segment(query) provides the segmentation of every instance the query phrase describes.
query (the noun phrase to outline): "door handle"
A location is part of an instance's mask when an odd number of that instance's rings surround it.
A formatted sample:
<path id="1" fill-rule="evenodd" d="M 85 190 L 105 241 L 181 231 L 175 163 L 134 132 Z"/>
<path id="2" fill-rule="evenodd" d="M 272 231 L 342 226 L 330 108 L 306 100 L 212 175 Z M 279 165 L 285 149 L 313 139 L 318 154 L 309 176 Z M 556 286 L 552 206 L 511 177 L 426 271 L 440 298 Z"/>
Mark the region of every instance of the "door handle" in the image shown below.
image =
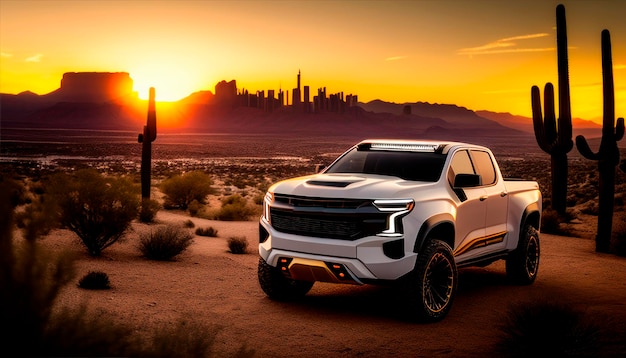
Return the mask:
<path id="1" fill-rule="evenodd" d="M 482 195 L 479 199 L 480 201 L 484 201 L 489 197 L 485 195 L 483 197 Z"/>

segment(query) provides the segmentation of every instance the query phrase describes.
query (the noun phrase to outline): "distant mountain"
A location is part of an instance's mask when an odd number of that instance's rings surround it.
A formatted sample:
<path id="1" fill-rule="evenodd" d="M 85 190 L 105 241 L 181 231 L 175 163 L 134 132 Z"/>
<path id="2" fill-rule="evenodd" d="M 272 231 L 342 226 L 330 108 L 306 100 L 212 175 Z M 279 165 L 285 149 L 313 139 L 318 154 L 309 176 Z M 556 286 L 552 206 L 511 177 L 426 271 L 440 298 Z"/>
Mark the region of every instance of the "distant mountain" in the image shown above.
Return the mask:
<path id="1" fill-rule="evenodd" d="M 382 112 L 394 114 L 400 114 L 404 112 L 407 106 L 411 108 L 411 113 L 419 115 L 434 117 L 443 119 L 448 123 L 452 123 L 460 127 L 484 127 L 493 128 L 494 125 L 502 126 L 530 134 L 534 134 L 533 123 L 532 118 L 507 113 L 486 111 L 487 110 L 473 111 L 466 108 L 448 104 L 432 104 L 424 102 L 406 103 L 391 103 L 377 100 L 366 103 L 360 103 L 361 107 L 367 110 L 375 112 Z M 601 126 L 594 122 L 577 118 L 572 118 L 573 136 L 582 135 L 591 138 L 601 136 Z"/>
<path id="2" fill-rule="evenodd" d="M 129 73 L 123 72 L 68 72 L 63 75 L 60 88 L 43 96 L 51 101 L 58 102 L 72 102 L 91 103 L 114 102 L 124 102 L 137 99 L 137 93 L 133 91 L 133 81 L 130 77 Z"/>
<path id="3" fill-rule="evenodd" d="M 476 111 L 477 115 L 494 121 L 508 127 L 533 134 L 534 132 L 532 118 L 517 115 L 513 115 L 509 113 L 498 113 L 482 110 L 484 111 Z M 572 118 L 573 136 L 582 135 L 589 138 L 600 137 L 602 127 L 598 124 L 594 122 L 578 118 Z"/>
<path id="4" fill-rule="evenodd" d="M 404 103 L 400 104 L 385 102 L 379 100 L 375 100 L 367 103 L 359 103 L 361 107 L 369 111 L 396 114 L 400 114 L 405 112 L 406 108 L 410 108 L 410 112 L 416 115 L 442 119 L 447 123 L 457 128 L 480 128 L 496 130 L 500 130 L 511 129 L 511 127 L 506 127 L 496 121 L 479 116 L 477 113 L 466 108 L 448 104 L 431 104 L 426 102 Z"/>
<path id="5" fill-rule="evenodd" d="M 21 93 L 17 95 L 0 94 L 0 115 L 2 128 L 41 128 L 86 129 L 127 129 L 140 127 L 140 119 L 145 118 L 146 106 L 141 106 L 141 101 L 137 100 L 132 101 L 128 100 L 107 102 L 83 102 L 55 101 L 53 96 L 40 96 L 29 93 Z"/>
<path id="6" fill-rule="evenodd" d="M 204 104 L 211 103 L 214 97 L 214 94 L 210 91 L 197 91 L 199 92 L 195 92 L 188 96 L 180 100 L 179 102 L 187 104 Z"/>

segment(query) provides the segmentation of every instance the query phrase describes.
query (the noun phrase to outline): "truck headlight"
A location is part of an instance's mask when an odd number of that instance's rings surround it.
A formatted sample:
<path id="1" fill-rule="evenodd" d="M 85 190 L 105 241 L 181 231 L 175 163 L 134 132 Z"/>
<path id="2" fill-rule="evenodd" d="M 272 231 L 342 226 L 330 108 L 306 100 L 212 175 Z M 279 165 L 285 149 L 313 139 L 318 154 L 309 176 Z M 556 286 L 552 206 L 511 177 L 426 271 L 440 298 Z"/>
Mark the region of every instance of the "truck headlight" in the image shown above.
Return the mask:
<path id="1" fill-rule="evenodd" d="M 271 223 L 270 216 L 270 209 L 272 202 L 273 204 L 274 196 L 272 192 L 267 192 L 264 199 L 263 204 L 263 209 L 262 220 L 263 220 L 267 223 Z"/>
<path id="2" fill-rule="evenodd" d="M 414 207 L 414 203 L 413 199 L 379 199 L 374 201 L 374 205 L 379 211 L 391 213 L 390 214 L 387 219 L 387 228 L 377 236 L 394 237 L 402 236 L 403 234 L 402 226 L 400 221 L 402 217 L 408 214 Z"/>

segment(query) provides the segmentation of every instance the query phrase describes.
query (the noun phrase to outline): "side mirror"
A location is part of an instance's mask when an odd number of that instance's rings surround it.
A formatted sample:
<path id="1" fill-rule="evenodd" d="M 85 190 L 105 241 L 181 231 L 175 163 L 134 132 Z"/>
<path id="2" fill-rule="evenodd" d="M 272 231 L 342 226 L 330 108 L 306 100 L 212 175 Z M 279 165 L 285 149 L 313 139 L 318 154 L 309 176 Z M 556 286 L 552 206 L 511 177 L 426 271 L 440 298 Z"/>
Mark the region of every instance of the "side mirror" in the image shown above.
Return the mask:
<path id="1" fill-rule="evenodd" d="M 453 187 L 456 188 L 463 188 L 481 186 L 482 182 L 480 175 L 476 174 L 459 174 L 455 175 L 454 183 Z"/>
<path id="2" fill-rule="evenodd" d="M 326 167 L 326 165 L 324 164 L 316 164 L 315 169 L 315 173 L 319 173 L 325 169 Z"/>

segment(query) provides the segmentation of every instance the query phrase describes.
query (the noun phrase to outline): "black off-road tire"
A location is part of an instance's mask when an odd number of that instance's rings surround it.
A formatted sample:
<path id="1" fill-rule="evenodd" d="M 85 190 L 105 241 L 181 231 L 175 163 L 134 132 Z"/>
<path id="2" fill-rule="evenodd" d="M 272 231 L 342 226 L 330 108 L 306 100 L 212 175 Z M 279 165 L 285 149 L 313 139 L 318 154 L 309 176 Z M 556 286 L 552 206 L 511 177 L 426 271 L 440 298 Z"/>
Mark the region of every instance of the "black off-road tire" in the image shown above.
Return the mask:
<path id="1" fill-rule="evenodd" d="M 523 285 L 528 285 L 533 283 L 536 279 L 539 267 L 540 249 L 539 232 L 532 225 L 527 225 L 522 233 L 517 248 L 506 258 L 506 271 L 508 279 L 514 284 Z"/>
<path id="2" fill-rule="evenodd" d="M 424 323 L 440 321 L 447 315 L 450 310 L 457 291 L 458 281 L 458 270 L 450 246 L 441 240 L 431 240 L 418 255 L 414 270 L 409 276 L 408 288 L 409 300 L 409 311 L 413 319 Z"/>
<path id="3" fill-rule="evenodd" d="M 258 269 L 258 278 L 261 288 L 269 298 L 279 301 L 285 301 L 294 300 L 307 294 L 312 287 L 314 282 L 295 280 L 288 278 L 281 272 L 279 268 L 269 265 L 263 258 L 259 258 Z"/>

